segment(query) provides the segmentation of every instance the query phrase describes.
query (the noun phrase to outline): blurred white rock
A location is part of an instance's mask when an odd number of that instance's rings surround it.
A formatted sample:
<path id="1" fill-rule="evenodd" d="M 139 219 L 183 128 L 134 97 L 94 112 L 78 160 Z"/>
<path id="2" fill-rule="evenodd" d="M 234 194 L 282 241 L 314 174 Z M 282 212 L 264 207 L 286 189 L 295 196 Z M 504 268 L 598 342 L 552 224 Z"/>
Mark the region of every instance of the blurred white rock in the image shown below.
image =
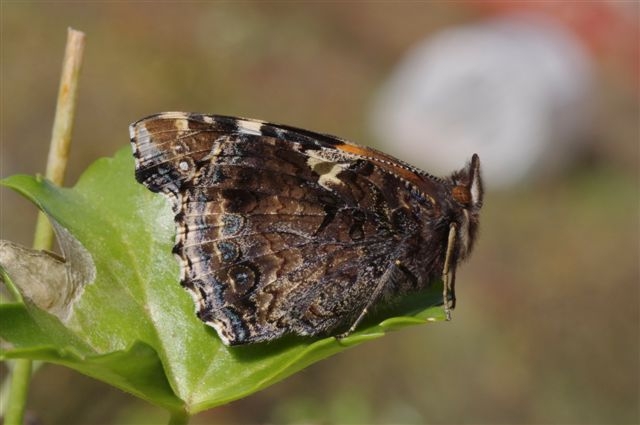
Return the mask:
<path id="1" fill-rule="evenodd" d="M 480 155 L 485 183 L 490 188 L 505 188 L 532 178 L 551 175 L 569 164 L 586 144 L 592 113 L 590 109 L 591 87 L 591 59 L 578 40 L 560 25 L 545 17 L 515 15 L 446 30 L 427 39 L 412 49 L 397 67 L 382 88 L 373 105 L 371 124 L 374 135 L 388 151 L 435 174 L 444 175 L 460 167 L 474 152 Z"/>

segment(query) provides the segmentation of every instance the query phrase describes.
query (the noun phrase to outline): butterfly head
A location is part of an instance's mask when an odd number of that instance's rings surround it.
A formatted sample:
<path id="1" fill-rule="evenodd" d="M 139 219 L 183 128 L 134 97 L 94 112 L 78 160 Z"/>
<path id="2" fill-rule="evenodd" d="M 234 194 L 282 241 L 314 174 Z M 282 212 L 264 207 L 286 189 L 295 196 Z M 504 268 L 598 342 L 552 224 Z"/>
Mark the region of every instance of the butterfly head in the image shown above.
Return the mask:
<path id="1" fill-rule="evenodd" d="M 468 164 L 462 169 L 452 174 L 450 180 L 452 184 L 451 196 L 459 208 L 454 208 L 459 212 L 455 218 L 457 233 L 456 237 L 457 259 L 461 260 L 467 257 L 471 251 L 475 240 L 478 228 L 479 214 L 483 201 L 483 190 L 482 181 L 480 173 L 480 161 L 478 155 L 474 154 Z"/>

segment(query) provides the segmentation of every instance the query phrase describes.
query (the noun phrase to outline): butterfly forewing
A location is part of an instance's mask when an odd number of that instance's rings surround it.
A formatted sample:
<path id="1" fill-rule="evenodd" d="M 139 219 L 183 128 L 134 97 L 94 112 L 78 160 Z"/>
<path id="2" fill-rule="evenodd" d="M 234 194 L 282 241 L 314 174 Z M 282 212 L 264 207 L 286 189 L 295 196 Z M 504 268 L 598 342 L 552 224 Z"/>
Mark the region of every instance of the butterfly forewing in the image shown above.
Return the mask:
<path id="1" fill-rule="evenodd" d="M 136 179 L 151 190 L 165 194 L 171 200 L 177 227 L 175 253 L 181 261 L 181 283 L 194 297 L 198 316 L 216 329 L 226 344 L 240 344 L 274 339 L 286 333 L 305 335 L 333 334 L 346 330 L 371 302 L 371 294 L 380 286 L 382 296 L 401 293 L 427 285 L 438 273 L 446 247 L 439 246 L 448 229 L 424 229 L 442 217 L 436 184 L 428 176 L 373 150 L 350 144 L 340 139 L 295 128 L 229 117 L 179 113 L 166 113 L 148 117 L 131 125 L 131 137 L 136 163 Z M 380 284 L 383 274 L 390 281 Z"/>

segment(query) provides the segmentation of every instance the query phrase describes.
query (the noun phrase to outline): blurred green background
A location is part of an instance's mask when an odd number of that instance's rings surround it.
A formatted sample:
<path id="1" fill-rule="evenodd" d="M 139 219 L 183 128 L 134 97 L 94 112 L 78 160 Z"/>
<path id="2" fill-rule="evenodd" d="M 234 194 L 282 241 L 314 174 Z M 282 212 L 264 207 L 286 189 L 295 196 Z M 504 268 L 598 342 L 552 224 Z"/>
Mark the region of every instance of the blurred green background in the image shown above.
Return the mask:
<path id="1" fill-rule="evenodd" d="M 636 24 L 629 29 L 598 18 L 590 3 L 571 3 L 568 8 L 529 4 L 545 13 L 555 14 L 582 37 L 595 60 L 594 142 L 587 155 L 558 177 L 486 194 L 479 243 L 470 262 L 460 269 L 458 277 L 459 304 L 452 322 L 407 329 L 337 355 L 259 393 L 194 417 L 193 424 L 303 423 L 307 424 L 432 423 L 628 424 L 640 422 L 639 210 L 638 3 L 626 2 L 621 13 Z M 128 143 L 127 124 L 143 116 L 163 110 L 197 111 L 254 117 L 330 133 L 392 152 L 392 145 L 376 144 L 367 128 L 368 113 L 377 90 L 410 46 L 441 29 L 472 22 L 526 5 L 506 3 L 443 2 L 425 3 L 232 3 L 41 3 L 1 2 L 0 175 L 44 172 L 67 26 L 85 31 L 87 40 L 67 183 L 71 186 L 90 163 Z M 30 417 L 44 424 L 150 424 L 167 422 L 166 413 L 119 391 L 58 366 L 48 365 L 35 375 L 29 403 Z M 36 209 L 11 191 L 0 189 L 0 237 L 30 246 L 36 215 Z"/>

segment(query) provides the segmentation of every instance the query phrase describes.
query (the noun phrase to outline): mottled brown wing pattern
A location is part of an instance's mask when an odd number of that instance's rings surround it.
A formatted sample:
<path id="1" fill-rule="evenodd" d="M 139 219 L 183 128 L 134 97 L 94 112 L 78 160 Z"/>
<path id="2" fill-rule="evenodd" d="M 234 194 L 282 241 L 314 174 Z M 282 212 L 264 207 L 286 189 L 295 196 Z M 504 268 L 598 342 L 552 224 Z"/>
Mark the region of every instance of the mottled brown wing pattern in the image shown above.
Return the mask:
<path id="1" fill-rule="evenodd" d="M 198 316 L 217 331 L 223 341 L 230 345 L 271 340 L 287 333 L 306 335 L 333 334 L 347 329 L 376 298 L 390 297 L 426 286 L 441 270 L 446 246 L 441 246 L 449 228 L 431 229 L 432 240 L 424 237 L 424 226 L 439 220 L 442 214 L 434 199 L 440 194 L 431 177 L 375 151 L 350 144 L 340 139 L 293 128 L 238 118 L 180 113 L 165 113 L 148 117 L 131 125 L 131 137 L 136 163 L 136 179 L 151 190 L 165 194 L 171 201 L 177 228 L 175 253 L 181 263 L 181 283 L 193 295 Z"/>

